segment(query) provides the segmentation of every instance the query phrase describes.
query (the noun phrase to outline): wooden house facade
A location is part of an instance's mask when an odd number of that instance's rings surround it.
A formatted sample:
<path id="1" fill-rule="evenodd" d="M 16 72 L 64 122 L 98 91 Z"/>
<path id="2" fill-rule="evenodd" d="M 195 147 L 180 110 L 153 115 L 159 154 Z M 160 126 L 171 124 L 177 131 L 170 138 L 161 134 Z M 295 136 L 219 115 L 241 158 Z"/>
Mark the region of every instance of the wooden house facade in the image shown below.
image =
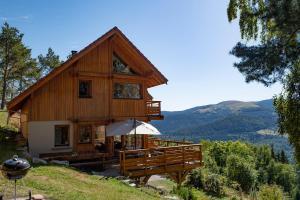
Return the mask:
<path id="1" fill-rule="evenodd" d="M 112 155 L 118 138 L 105 137 L 105 126 L 114 122 L 134 118 L 145 122 L 163 119 L 160 110 L 160 101 L 153 101 L 148 89 L 162 84 L 166 84 L 167 80 L 158 70 L 126 37 L 116 26 L 115 27 L 79 52 L 74 55 L 61 65 L 9 102 L 7 107 L 10 112 L 21 111 L 21 132 L 28 141 L 30 153 L 36 156 L 58 155 L 63 153 L 75 155 L 102 153 Z M 146 136 L 141 138 L 141 146 L 146 145 Z"/>

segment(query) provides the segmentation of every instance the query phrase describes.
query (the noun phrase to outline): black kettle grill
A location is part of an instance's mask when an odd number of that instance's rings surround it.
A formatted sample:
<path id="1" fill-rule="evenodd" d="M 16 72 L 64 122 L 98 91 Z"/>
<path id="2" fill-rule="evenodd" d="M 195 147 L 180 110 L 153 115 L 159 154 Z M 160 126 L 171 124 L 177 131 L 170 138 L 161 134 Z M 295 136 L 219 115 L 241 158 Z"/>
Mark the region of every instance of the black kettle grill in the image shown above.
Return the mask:
<path id="1" fill-rule="evenodd" d="M 20 158 L 16 155 L 15 155 L 10 159 L 5 161 L 0 167 L 1 173 L 2 171 L 3 176 L 9 180 L 14 180 L 15 182 L 15 192 L 14 194 L 16 200 L 16 181 L 22 178 L 26 175 L 30 168 L 31 167 L 28 161 L 24 159 Z M 0 198 L 1 200 L 1 196 Z"/>

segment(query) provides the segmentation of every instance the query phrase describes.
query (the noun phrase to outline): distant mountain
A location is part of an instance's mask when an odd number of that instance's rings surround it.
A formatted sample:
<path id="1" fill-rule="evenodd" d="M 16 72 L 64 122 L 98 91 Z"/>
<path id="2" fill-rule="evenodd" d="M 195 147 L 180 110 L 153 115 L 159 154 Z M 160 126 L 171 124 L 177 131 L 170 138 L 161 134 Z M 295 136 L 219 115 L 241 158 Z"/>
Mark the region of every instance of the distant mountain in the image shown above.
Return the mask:
<path id="1" fill-rule="evenodd" d="M 236 140 L 238 139 L 260 144 L 265 143 L 270 144 L 274 144 L 277 149 L 284 149 L 288 151 L 291 151 L 286 138 L 278 135 L 276 131 L 277 115 L 274 109 L 272 99 L 254 102 L 230 101 L 226 101 L 216 104 L 200 106 L 181 111 L 164 111 L 163 114 L 166 118 L 161 121 L 154 121 L 153 124 L 162 132 L 164 137 L 171 137 L 174 139 L 185 139 L 197 142 L 202 139 L 219 140 Z"/>

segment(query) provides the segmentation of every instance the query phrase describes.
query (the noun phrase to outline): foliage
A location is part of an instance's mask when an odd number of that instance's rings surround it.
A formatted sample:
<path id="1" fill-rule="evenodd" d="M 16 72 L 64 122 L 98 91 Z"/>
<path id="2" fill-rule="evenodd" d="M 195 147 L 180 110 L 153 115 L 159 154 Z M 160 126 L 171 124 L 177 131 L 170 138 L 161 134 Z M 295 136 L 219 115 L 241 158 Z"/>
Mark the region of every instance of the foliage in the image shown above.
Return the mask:
<path id="1" fill-rule="evenodd" d="M 227 175 L 230 180 L 238 182 L 243 190 L 247 192 L 249 192 L 252 187 L 254 187 L 256 182 L 257 176 L 256 172 L 251 164 L 244 159 L 236 155 L 229 155 L 226 162 L 226 167 Z"/>
<path id="2" fill-rule="evenodd" d="M 268 170 L 273 170 L 274 176 L 274 177 L 270 178 L 273 179 L 273 183 L 274 183 L 283 187 L 284 191 L 287 192 L 291 193 L 295 184 L 296 180 L 296 174 L 294 169 L 291 165 L 280 163 L 276 163 L 273 165 L 273 169 L 272 168 Z"/>
<path id="3" fill-rule="evenodd" d="M 198 168 L 200 169 L 196 169 L 191 172 L 187 178 L 186 183 L 188 185 L 198 189 L 203 188 L 204 188 L 204 174 L 206 169 Z"/>
<path id="4" fill-rule="evenodd" d="M 59 66 L 62 62 L 59 57 L 59 56 L 55 54 L 55 52 L 51 49 L 53 48 L 48 48 L 48 51 L 46 55 L 44 57 L 41 53 L 38 57 L 39 73 L 39 78 L 43 76 L 44 76 L 50 72 L 55 68 Z"/>
<path id="5" fill-rule="evenodd" d="M 300 28 L 300 21 L 298 16 L 300 15 L 300 1 L 296 0 L 230 0 L 227 12 L 229 21 L 239 18 L 241 37 L 247 40 L 255 39 L 254 45 L 248 45 L 240 42 L 232 49 L 231 54 L 240 59 L 240 62 L 233 64 L 246 77 L 246 81 L 259 81 L 267 86 L 281 80 L 284 84 L 283 92 L 274 99 L 276 110 L 279 115 L 278 121 L 279 127 L 280 134 L 288 134 L 290 143 L 294 145 L 295 149 L 295 157 L 300 163 L 300 146 L 299 142 L 300 137 L 299 133 L 300 127 L 300 114 L 299 110 L 300 106 L 300 65 L 299 67 L 300 57 L 299 53 L 300 47 L 300 42 L 299 38 Z"/>
<path id="6" fill-rule="evenodd" d="M 281 94 L 275 97 L 274 102 L 278 115 L 279 132 L 282 134 L 289 133 L 289 140 L 291 144 L 295 147 L 295 156 L 299 162 L 300 160 L 300 143 L 298 142 L 300 138 L 299 134 L 300 128 L 300 65 L 297 65 L 291 72 L 287 77 L 287 80 L 285 84 L 285 91 Z"/>
<path id="7" fill-rule="evenodd" d="M 193 193 L 191 188 L 187 187 L 180 187 L 178 188 L 173 188 L 173 193 L 177 195 L 183 199 L 184 200 L 196 200 L 196 198 Z"/>
<path id="8" fill-rule="evenodd" d="M 59 56 L 55 55 L 54 51 L 50 47 L 46 56 L 39 55 L 37 59 L 32 58 L 31 53 L 31 49 L 24 45 L 23 38 L 24 34 L 19 31 L 16 27 L 11 27 L 6 21 L 1 28 L 0 35 L 0 87 L 1 103 L 0 108 L 4 109 L 6 102 L 8 101 L 23 91 L 41 77 L 49 73 L 52 69 L 60 64 Z"/>
<path id="9" fill-rule="evenodd" d="M 208 170 L 211 168 L 205 168 L 203 169 L 199 168 L 201 169 L 196 169 L 192 171 L 190 175 L 188 177 L 185 183 L 187 186 L 191 186 L 198 189 L 202 189 L 206 192 L 212 195 L 217 196 L 223 196 L 224 194 L 225 178 L 219 174 L 213 173 Z"/>
<path id="10" fill-rule="evenodd" d="M 217 174 L 212 174 L 214 173 L 207 175 L 204 180 L 204 190 L 210 194 L 217 196 L 223 196 L 224 194 L 224 178 L 221 176 Z"/>
<path id="11" fill-rule="evenodd" d="M 23 35 L 18 29 L 14 27 L 10 27 L 8 23 L 4 23 L 4 24 L 0 33 L 0 66 L 1 88 L 1 109 L 4 109 L 5 103 L 7 99 L 7 95 L 12 95 L 17 92 L 22 90 L 32 83 L 35 75 L 35 69 L 36 64 L 34 59 L 31 58 L 31 50 L 24 45 L 22 41 L 23 39 Z"/>
<path id="12" fill-rule="evenodd" d="M 297 170 L 295 166 L 288 163 L 284 163 L 277 159 L 273 158 L 272 149 L 270 146 L 264 145 L 258 146 L 239 141 L 233 142 L 213 141 L 215 142 L 203 141 L 204 147 L 204 156 L 205 164 L 203 168 L 193 170 L 191 174 L 187 177 L 186 185 L 206 192 L 207 193 L 217 196 L 224 194 L 226 196 L 240 196 L 244 193 L 248 193 L 248 197 L 251 199 L 257 199 L 260 189 L 265 190 L 272 190 L 276 191 L 278 187 L 291 197 L 299 195 L 300 181 L 300 175 L 295 171 Z M 218 163 L 217 160 L 221 161 L 226 159 L 225 163 L 221 162 Z M 265 186 L 271 186 L 269 188 Z"/>
<path id="13" fill-rule="evenodd" d="M 259 200 L 282 200 L 284 199 L 284 195 L 283 192 L 280 187 L 279 187 L 275 185 L 270 185 L 272 186 L 266 185 L 262 185 L 264 186 L 261 186 L 258 194 Z"/>

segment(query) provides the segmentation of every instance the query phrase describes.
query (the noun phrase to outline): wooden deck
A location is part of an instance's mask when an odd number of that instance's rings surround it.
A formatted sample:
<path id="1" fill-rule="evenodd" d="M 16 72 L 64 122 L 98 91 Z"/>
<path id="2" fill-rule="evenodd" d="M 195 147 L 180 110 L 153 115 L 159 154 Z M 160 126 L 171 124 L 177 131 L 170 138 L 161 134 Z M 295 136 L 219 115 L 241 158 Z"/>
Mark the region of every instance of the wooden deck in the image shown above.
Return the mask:
<path id="1" fill-rule="evenodd" d="M 122 175 L 138 179 L 142 178 L 141 182 L 146 183 L 151 176 L 157 174 L 168 174 L 172 178 L 180 185 L 184 179 L 187 174 L 193 169 L 203 166 L 202 157 L 201 144 L 191 144 L 189 145 L 185 145 L 169 147 L 161 147 L 146 149 L 130 150 L 120 151 L 120 171 Z"/>

